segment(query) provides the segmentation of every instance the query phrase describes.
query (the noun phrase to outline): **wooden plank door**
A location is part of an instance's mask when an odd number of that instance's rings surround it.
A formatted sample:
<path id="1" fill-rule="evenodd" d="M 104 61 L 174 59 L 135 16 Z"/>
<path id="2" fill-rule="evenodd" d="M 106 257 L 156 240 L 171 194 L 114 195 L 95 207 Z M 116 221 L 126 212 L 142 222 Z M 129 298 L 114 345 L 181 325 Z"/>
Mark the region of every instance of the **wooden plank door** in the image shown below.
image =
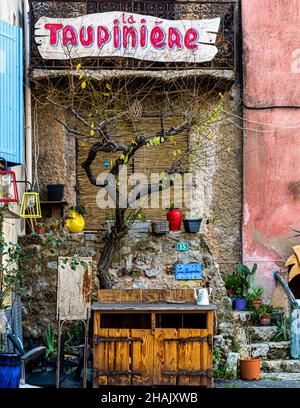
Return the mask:
<path id="1" fill-rule="evenodd" d="M 141 373 L 139 374 L 132 374 L 132 385 L 153 385 L 154 359 L 154 353 L 153 355 L 154 347 L 154 337 L 151 330 L 141 329 L 131 329 L 131 337 L 134 339 L 142 338 L 142 341 L 133 341 L 131 347 L 131 368 L 133 373 Z"/>
<path id="2" fill-rule="evenodd" d="M 172 340 L 177 340 L 177 329 L 163 329 L 159 328 L 155 329 L 154 348 L 154 384 L 157 385 L 163 384 L 168 385 L 176 385 L 176 375 L 170 375 L 171 372 L 177 372 L 177 342 Z"/>
<path id="3" fill-rule="evenodd" d="M 95 377 L 94 386 L 105 385 L 153 385 L 153 337 L 151 330 L 137 329 L 98 329 L 98 340 L 94 347 L 94 355 Z"/>
<path id="4" fill-rule="evenodd" d="M 208 330 L 188 329 L 179 329 L 178 332 L 178 384 L 181 385 L 192 385 L 207 386 L 207 377 L 204 375 L 208 367 L 208 344 L 205 340 L 208 334 Z M 184 339 L 188 339 L 185 342 Z"/>
<path id="5" fill-rule="evenodd" d="M 98 336 L 99 340 L 95 346 L 96 351 L 94 363 L 98 371 L 95 369 L 95 376 L 99 378 L 95 382 L 99 385 L 130 385 L 130 377 L 129 373 L 130 369 L 130 329 L 98 329 Z"/>
<path id="6" fill-rule="evenodd" d="M 207 371 L 210 367 L 211 346 L 208 343 L 207 339 L 208 333 L 208 329 L 155 329 L 154 360 L 154 385 L 164 384 L 179 385 L 191 385 L 206 386 L 210 385 L 209 371 Z"/>

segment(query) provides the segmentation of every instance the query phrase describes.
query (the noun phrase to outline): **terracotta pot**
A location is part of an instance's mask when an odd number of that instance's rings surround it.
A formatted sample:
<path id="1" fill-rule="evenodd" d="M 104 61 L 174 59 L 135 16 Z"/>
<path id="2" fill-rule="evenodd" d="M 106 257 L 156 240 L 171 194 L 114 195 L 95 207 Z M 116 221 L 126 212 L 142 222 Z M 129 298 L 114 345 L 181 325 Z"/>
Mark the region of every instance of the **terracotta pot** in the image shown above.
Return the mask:
<path id="1" fill-rule="evenodd" d="M 236 290 L 234 289 L 227 289 L 227 295 L 230 297 L 234 297 L 236 294 Z"/>
<path id="2" fill-rule="evenodd" d="M 170 231 L 180 231 L 182 218 L 182 214 L 180 210 L 178 209 L 171 209 L 173 210 L 169 210 L 167 214 L 167 219 L 169 222 L 169 227 Z"/>
<path id="3" fill-rule="evenodd" d="M 240 360 L 240 377 L 242 380 L 249 381 L 260 380 L 260 358 L 253 358 L 249 359 L 246 359 Z"/>
<path id="4" fill-rule="evenodd" d="M 252 304 L 255 308 L 256 310 L 260 310 L 262 303 L 262 299 L 254 299 L 253 301 L 252 299 Z"/>
<path id="5" fill-rule="evenodd" d="M 260 319 L 259 322 L 260 320 L 260 325 L 263 326 L 270 326 L 271 322 L 271 314 L 263 314 L 265 315 L 261 315 Z"/>

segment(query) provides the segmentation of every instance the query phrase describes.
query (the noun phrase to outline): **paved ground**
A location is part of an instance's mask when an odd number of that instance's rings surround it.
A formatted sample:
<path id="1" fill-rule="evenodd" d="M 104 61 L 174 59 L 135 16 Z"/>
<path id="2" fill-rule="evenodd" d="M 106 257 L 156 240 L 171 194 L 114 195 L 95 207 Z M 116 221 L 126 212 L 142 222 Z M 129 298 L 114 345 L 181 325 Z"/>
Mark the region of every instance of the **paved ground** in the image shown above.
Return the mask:
<path id="1" fill-rule="evenodd" d="M 270 379 L 265 379 L 258 381 L 252 381 L 230 380 L 214 380 L 214 388 L 300 388 L 300 381 L 292 381 L 284 380 L 272 379 L 272 374 L 270 374 Z"/>

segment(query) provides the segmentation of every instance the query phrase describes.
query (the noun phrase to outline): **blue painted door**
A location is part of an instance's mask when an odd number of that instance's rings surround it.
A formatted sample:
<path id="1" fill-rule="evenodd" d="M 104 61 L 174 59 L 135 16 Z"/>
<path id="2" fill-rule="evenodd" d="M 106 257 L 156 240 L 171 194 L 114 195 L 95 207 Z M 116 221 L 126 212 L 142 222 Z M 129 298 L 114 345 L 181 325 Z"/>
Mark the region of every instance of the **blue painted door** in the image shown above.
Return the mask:
<path id="1" fill-rule="evenodd" d="M 23 46 L 22 33 L 22 29 L 0 20 L 0 157 L 4 157 L 10 165 L 20 164 L 23 163 L 23 68 L 23 61 L 22 52 Z"/>

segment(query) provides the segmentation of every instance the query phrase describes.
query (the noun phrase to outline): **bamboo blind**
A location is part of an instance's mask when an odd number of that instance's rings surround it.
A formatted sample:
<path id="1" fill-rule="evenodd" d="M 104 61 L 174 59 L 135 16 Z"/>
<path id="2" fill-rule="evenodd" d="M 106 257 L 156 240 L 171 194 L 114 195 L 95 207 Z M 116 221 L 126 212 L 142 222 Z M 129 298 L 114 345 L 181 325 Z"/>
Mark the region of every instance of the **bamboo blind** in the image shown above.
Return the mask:
<path id="1" fill-rule="evenodd" d="M 187 136 L 186 132 L 176 135 L 176 147 L 169 141 L 159 146 L 146 146 L 140 149 L 132 160 L 128 163 L 127 172 L 129 177 L 132 172 L 145 174 L 150 182 L 150 174 L 154 172 L 158 174 L 169 167 L 177 158 L 173 156 L 173 149 L 180 149 L 183 154 L 187 148 Z M 97 207 L 96 198 L 99 188 L 91 185 L 84 171 L 80 165 L 87 157 L 93 138 L 90 138 L 90 140 L 78 143 L 77 173 L 79 185 L 80 198 L 85 204 L 87 208 L 88 214 L 85 219 L 86 223 L 85 228 L 89 230 L 96 230 L 105 228 L 105 223 L 106 215 L 112 212 L 112 209 L 101 209 Z M 123 142 L 129 142 L 138 134 L 154 136 L 160 129 L 160 119 L 157 117 L 142 116 L 138 121 L 121 121 L 109 130 L 114 136 L 118 131 L 120 135 L 119 140 Z M 110 171 L 104 167 L 104 163 L 108 161 L 113 160 L 120 156 L 120 152 L 107 154 L 99 152 L 91 167 L 94 174 L 98 175 L 103 172 Z M 160 208 L 149 208 L 144 210 L 144 214 L 148 219 L 155 220 L 166 219 L 166 210 L 163 206 L 160 199 Z M 164 123 L 165 131 L 183 122 L 183 118 L 180 116 L 165 118 Z M 177 194 L 172 187 L 170 190 L 170 201 L 176 202 L 176 198 L 181 196 L 181 192 Z M 146 201 L 144 199 L 140 206 L 144 207 Z M 161 195 L 162 193 L 154 193 Z"/>

